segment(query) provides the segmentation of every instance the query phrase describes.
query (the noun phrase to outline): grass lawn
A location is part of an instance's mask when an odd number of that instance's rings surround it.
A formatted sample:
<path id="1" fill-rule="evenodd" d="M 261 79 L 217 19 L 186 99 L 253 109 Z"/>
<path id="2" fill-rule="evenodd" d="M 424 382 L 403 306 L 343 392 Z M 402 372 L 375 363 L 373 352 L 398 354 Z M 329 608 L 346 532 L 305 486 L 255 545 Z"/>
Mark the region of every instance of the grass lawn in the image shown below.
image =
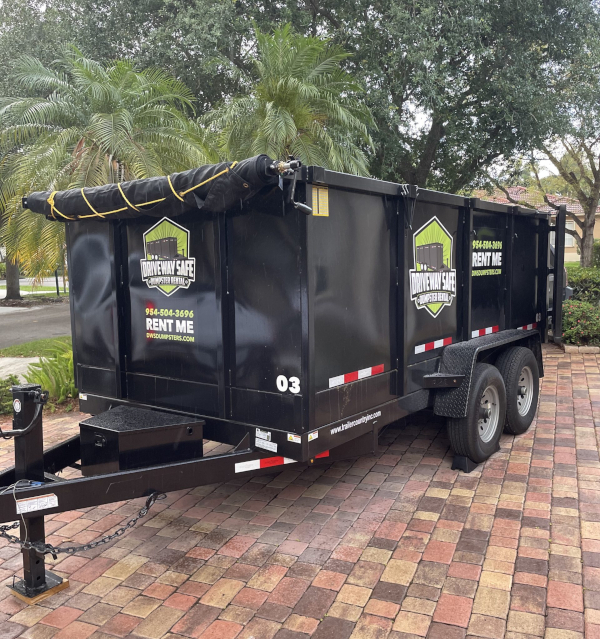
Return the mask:
<path id="1" fill-rule="evenodd" d="M 577 262 L 565 262 L 564 265 L 567 270 L 571 270 L 580 268 L 580 264 L 578 260 Z"/>
<path id="2" fill-rule="evenodd" d="M 56 292 L 56 287 L 43 286 L 39 286 L 35 287 L 31 285 L 21 285 L 20 288 L 21 291 L 30 292 Z M 6 285 L 4 284 L 0 284 L 0 290 L 6 290 Z M 63 294 L 62 287 L 60 287 L 61 295 Z"/>
<path id="3" fill-rule="evenodd" d="M 18 345 L 11 346 L 0 350 L 0 357 L 38 357 L 46 354 L 47 351 L 52 349 L 56 343 L 62 343 L 71 345 L 71 336 L 63 336 L 65 337 L 50 338 L 42 339 L 28 342 Z"/>

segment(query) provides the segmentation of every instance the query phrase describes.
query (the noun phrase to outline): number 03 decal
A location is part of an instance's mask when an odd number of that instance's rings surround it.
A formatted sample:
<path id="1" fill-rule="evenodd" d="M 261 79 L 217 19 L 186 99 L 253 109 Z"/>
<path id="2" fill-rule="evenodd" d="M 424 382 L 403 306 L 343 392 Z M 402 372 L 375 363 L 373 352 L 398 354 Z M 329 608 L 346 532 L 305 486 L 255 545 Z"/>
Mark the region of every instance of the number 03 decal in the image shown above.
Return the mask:
<path id="1" fill-rule="evenodd" d="M 294 394 L 298 394 L 300 391 L 300 382 L 299 378 L 294 376 L 289 378 L 279 374 L 276 381 L 277 387 L 280 392 L 284 392 L 289 391 Z"/>

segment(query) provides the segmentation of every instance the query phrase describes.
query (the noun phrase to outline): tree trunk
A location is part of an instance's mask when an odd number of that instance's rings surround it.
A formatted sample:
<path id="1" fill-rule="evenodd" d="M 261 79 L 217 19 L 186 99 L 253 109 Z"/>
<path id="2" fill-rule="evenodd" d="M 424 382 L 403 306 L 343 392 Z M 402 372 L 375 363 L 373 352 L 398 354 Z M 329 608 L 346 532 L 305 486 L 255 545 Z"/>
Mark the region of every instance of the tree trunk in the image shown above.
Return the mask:
<path id="1" fill-rule="evenodd" d="M 590 212 L 584 209 L 585 213 L 584 223 L 582 231 L 580 266 L 588 268 L 593 266 L 593 253 L 594 237 L 595 215 L 596 207 Z"/>
<path id="2" fill-rule="evenodd" d="M 18 300 L 22 299 L 20 293 L 20 276 L 18 262 L 12 262 L 10 258 L 7 256 L 6 265 L 6 287 L 7 291 L 6 296 L 6 300 Z"/>

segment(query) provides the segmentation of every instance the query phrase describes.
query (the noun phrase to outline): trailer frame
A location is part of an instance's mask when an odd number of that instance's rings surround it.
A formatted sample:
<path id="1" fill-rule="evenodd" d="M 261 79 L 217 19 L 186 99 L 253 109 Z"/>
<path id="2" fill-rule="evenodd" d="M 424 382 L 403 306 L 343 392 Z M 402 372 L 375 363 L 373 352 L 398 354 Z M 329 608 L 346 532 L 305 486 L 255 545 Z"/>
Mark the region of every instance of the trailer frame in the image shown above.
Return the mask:
<path id="1" fill-rule="evenodd" d="M 309 186 L 325 185 L 349 191 L 383 196 L 383 206 L 397 228 L 398 246 L 390 248 L 396 254 L 394 303 L 401 308 L 407 295 L 406 278 L 399 273 L 409 265 L 402 248 L 413 229 L 416 200 L 458 208 L 456 268 L 470 274 L 473 257 L 474 214 L 499 213 L 508 242 L 503 297 L 504 313 L 511 325 L 513 314 L 511 297 L 516 217 L 532 218 L 541 229 L 536 276 L 539 311 L 535 324 L 473 336 L 472 325 L 473 277 L 463 278 L 461 312 L 457 314 L 457 343 L 442 346 L 434 357 L 415 359 L 406 346 L 407 319 L 404 313 L 394 336 L 396 353 L 390 372 L 335 388 L 329 387 L 330 396 L 348 401 L 371 388 L 382 396 L 396 389 L 396 397 L 322 425 L 315 424 L 315 380 L 304 365 L 301 382 L 307 396 L 301 415 L 308 428 L 284 430 L 268 425 L 268 447 L 258 425 L 230 417 L 224 409 L 232 404 L 225 385 L 218 385 L 218 417 L 128 399 L 126 391 L 127 349 L 125 330 L 130 291 L 125 287 L 127 248 L 124 244 L 123 222 L 110 223 L 109 249 L 117 258 L 105 272 L 110 284 L 115 334 L 114 386 L 109 393 L 84 392 L 80 397 L 82 411 L 96 414 L 122 404 L 193 417 L 203 422 L 204 438 L 233 446 L 231 453 L 125 471 L 70 479 L 60 478 L 57 473 L 69 467 L 77 468 L 80 457 L 80 436 L 74 436 L 44 452 L 41 444 L 43 435 L 41 415 L 36 413 L 36 394 L 41 389 L 26 386 L 14 387 L 13 431 L 27 431 L 15 437 L 15 466 L 0 473 L 0 485 L 13 488 L 0 493 L 0 522 L 15 521 L 17 501 L 39 498 L 50 491 L 57 498 L 54 505 L 23 514 L 20 539 L 44 543 L 44 516 L 72 510 L 229 480 L 235 477 L 271 473 L 275 468 L 289 464 L 327 462 L 376 451 L 379 431 L 401 418 L 426 408 L 443 417 L 464 417 L 469 397 L 472 371 L 477 362 L 490 362 L 509 345 L 526 345 L 534 352 L 542 376 L 541 343 L 548 341 L 548 319 L 553 318 L 553 341 L 560 344 L 562 332 L 563 253 L 566 206 L 559 209 L 555 227 L 550 227 L 549 216 L 518 207 L 513 207 L 390 183 L 332 172 L 318 167 L 303 167 L 299 185 L 284 184 L 286 207 L 293 206 L 292 198 L 312 204 Z M 13 589 L 24 601 L 37 601 L 64 587 L 61 580 L 45 570 L 43 557 L 30 549 L 23 551 L 26 578 Z M 305 335 L 312 311 L 306 254 L 299 270 L 302 285 L 301 324 Z M 225 310 L 231 305 L 230 290 L 233 280 L 227 267 L 215 281 L 217 303 Z M 224 259 L 228 249 L 223 232 L 224 217 L 214 217 L 214 250 L 219 259 Z M 302 339 L 302 362 L 313 362 L 315 345 L 313 339 Z M 218 373 L 221 380 L 227 377 L 227 356 L 221 343 L 218 352 Z M 556 258 L 553 266 L 548 265 L 548 241 L 551 228 L 556 232 Z M 554 308 L 549 309 L 546 300 L 547 280 L 554 273 Z M 452 466 L 469 472 L 474 463 L 457 455 Z M 221 313 L 223 334 L 230 328 L 231 312 Z M 73 307 L 71 324 L 75 335 L 78 309 Z M 74 343 L 74 358 L 77 363 L 82 355 Z M 24 479 L 37 484 L 20 487 L 17 482 Z M 399 389 L 409 389 L 403 396 Z"/>

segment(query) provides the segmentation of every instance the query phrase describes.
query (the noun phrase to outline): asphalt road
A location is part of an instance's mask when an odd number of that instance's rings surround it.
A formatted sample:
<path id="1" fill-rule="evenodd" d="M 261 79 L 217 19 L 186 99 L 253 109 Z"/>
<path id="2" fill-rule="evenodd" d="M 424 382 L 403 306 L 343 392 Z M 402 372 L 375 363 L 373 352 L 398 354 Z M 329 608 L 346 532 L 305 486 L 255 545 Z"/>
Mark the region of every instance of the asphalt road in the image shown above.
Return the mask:
<path id="1" fill-rule="evenodd" d="M 38 339 L 69 335 L 71 334 L 69 303 L 29 308 L 14 308 L 0 307 L 0 348 L 20 344 Z"/>

